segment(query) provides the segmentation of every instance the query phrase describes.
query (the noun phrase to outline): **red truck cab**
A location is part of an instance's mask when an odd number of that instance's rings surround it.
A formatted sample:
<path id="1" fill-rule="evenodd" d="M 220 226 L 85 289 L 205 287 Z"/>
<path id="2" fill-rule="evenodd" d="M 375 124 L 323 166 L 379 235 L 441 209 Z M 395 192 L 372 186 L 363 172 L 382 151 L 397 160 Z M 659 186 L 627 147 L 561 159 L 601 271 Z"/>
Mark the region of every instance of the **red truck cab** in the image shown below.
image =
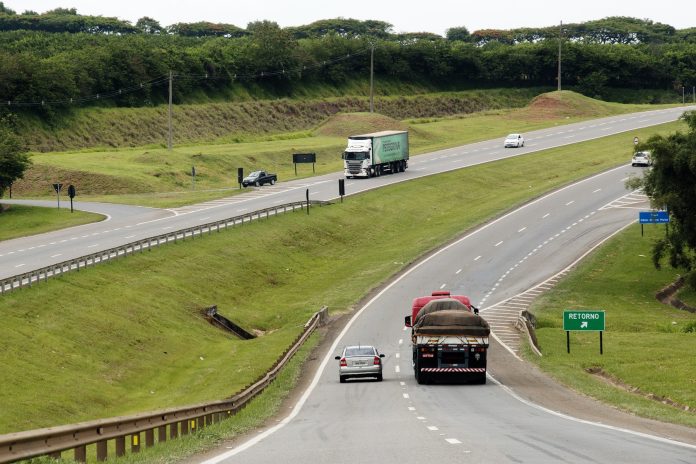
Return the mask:
<path id="1" fill-rule="evenodd" d="M 412 321 L 415 321 L 418 313 L 427 303 L 433 300 L 444 298 L 450 298 L 455 299 L 461 302 L 471 311 L 476 314 L 478 314 L 478 309 L 472 306 L 468 297 L 463 295 L 451 295 L 450 291 L 442 290 L 437 291 L 433 291 L 431 295 L 429 296 L 418 297 L 413 300 L 411 316 L 406 316 L 405 320 L 405 324 L 407 327 L 411 327 Z"/>

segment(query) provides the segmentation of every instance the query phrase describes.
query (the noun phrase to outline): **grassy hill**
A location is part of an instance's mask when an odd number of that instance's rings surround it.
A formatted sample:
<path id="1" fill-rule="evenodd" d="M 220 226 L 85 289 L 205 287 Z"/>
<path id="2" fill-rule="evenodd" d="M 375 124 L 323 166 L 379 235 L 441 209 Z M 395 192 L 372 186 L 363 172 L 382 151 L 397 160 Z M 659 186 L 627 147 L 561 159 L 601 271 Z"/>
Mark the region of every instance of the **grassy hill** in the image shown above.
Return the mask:
<path id="1" fill-rule="evenodd" d="M 173 141 L 177 145 L 207 142 L 234 143 L 267 139 L 293 132 L 310 131 L 333 114 L 369 111 L 369 98 L 364 95 L 299 99 L 249 100 L 179 105 L 173 106 Z M 165 147 L 168 133 L 168 106 L 162 105 L 148 108 L 96 108 L 76 109 L 46 121 L 34 116 L 27 115 L 21 119 L 20 131 L 31 151 L 44 152 L 84 149 L 146 146 L 153 147 Z M 399 96 L 376 96 L 375 111 L 395 119 L 444 116 L 456 114 L 465 114 L 492 109 L 523 107 L 535 96 L 547 90 L 542 88 L 496 89 L 440 93 L 406 92 Z"/>
<path id="2" fill-rule="evenodd" d="M 316 173 L 321 174 L 341 170 L 341 153 L 348 135 L 384 129 L 409 129 L 412 155 L 505 135 L 510 132 L 523 132 L 595 117 L 656 108 L 648 105 L 622 105 L 597 101 L 569 91 L 537 95 L 527 107 L 491 110 L 474 113 L 465 113 L 470 107 L 448 95 L 433 95 L 394 99 L 391 103 L 396 107 L 403 105 L 402 114 L 426 112 L 425 105 L 439 102 L 451 112 L 463 111 L 457 114 L 399 119 L 380 113 L 334 113 L 325 115 L 312 127 L 300 132 L 284 132 L 262 135 L 263 122 L 254 135 L 238 142 L 178 145 L 171 151 L 158 147 L 74 151 L 55 153 L 35 153 L 32 157 L 34 164 L 23 180 L 16 183 L 13 190 L 17 197 L 44 197 L 52 195 L 51 183 L 60 182 L 77 185 L 81 200 L 110 201 L 164 207 L 193 203 L 236 194 L 236 173 L 239 166 L 245 170 L 264 169 L 277 173 L 280 181 L 296 178 L 291 154 L 295 152 L 315 152 L 317 156 Z M 194 192 L 190 174 L 192 165 L 196 168 L 196 188 Z M 298 177 L 311 175 L 311 170 L 298 169 Z M 286 106 L 285 112 L 299 111 L 299 106 Z M 509 98 L 506 90 L 502 96 Z M 277 122 L 274 130 L 280 130 Z M 412 102 L 413 108 L 407 111 Z"/>

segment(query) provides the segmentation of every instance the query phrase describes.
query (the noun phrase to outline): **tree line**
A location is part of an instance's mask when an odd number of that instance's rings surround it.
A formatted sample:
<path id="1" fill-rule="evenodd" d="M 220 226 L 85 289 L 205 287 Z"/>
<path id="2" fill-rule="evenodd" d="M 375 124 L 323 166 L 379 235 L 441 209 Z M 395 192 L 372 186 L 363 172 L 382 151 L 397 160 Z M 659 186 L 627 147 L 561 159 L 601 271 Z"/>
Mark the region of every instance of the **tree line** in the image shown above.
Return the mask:
<path id="1" fill-rule="evenodd" d="M 171 70 L 176 80 L 174 101 L 183 101 L 186 95 L 221 94 L 236 84 L 260 90 L 263 95 L 286 96 L 307 85 L 340 85 L 369 77 L 369 52 L 374 49 L 375 74 L 379 78 L 422 83 L 434 89 L 449 90 L 468 86 L 556 86 L 559 27 L 470 32 L 464 27 L 451 27 L 444 37 L 430 33 L 393 33 L 391 24 L 373 20 L 333 19 L 317 21 L 305 26 L 282 28 L 272 21 L 255 21 L 242 28 L 233 25 L 208 23 L 180 23 L 164 27 L 152 18 L 143 17 L 134 24 L 119 19 L 80 15 L 73 9 L 57 9 L 41 14 L 29 11 L 19 14 L 0 5 L 0 108 L 12 110 L 24 106 L 45 111 L 75 104 L 105 104 L 127 106 L 153 105 L 167 100 L 167 76 Z M 629 18 L 607 18 L 577 25 L 563 25 L 563 86 L 573 86 L 589 96 L 601 96 L 610 88 L 645 89 L 679 89 L 696 85 L 696 37 L 688 30 L 679 31 L 667 25 Z"/>

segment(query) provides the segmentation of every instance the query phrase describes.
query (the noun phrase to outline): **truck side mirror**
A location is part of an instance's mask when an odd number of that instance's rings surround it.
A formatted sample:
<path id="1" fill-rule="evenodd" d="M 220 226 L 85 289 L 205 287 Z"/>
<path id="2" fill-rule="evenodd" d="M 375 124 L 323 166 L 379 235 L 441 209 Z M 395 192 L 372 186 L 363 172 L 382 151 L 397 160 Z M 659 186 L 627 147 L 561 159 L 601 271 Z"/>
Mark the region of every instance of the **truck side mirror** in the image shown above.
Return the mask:
<path id="1" fill-rule="evenodd" d="M 336 360 L 340 360 L 341 357 L 339 356 L 335 356 L 334 360 L 335 359 Z"/>
<path id="2" fill-rule="evenodd" d="M 411 316 L 409 315 L 410 316 L 405 316 L 405 326 L 408 327 L 412 327 L 411 322 Z"/>
<path id="3" fill-rule="evenodd" d="M 474 314 L 478 315 L 479 313 L 479 309 L 476 307 L 472 305 L 472 307 Z"/>

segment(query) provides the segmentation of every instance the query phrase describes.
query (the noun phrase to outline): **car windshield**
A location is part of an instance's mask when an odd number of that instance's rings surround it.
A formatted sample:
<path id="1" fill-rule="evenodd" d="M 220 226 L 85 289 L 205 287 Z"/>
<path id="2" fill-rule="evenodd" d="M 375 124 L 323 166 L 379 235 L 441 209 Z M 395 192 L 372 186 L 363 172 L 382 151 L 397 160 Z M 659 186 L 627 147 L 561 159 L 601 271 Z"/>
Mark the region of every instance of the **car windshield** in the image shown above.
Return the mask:
<path id="1" fill-rule="evenodd" d="M 371 356 L 375 354 L 374 347 L 350 347 L 346 349 L 345 355 L 346 357 L 359 356 Z"/>
<path id="2" fill-rule="evenodd" d="M 344 155 L 344 159 L 349 160 L 360 160 L 360 161 L 368 158 L 368 153 L 366 152 L 345 152 Z"/>
<path id="3" fill-rule="evenodd" d="M 509 139 L 517 139 L 519 136 L 519 134 L 511 134 L 506 137 Z"/>
<path id="4" fill-rule="evenodd" d="M 261 171 L 254 171 L 249 174 L 249 177 L 258 177 L 260 175 Z"/>

